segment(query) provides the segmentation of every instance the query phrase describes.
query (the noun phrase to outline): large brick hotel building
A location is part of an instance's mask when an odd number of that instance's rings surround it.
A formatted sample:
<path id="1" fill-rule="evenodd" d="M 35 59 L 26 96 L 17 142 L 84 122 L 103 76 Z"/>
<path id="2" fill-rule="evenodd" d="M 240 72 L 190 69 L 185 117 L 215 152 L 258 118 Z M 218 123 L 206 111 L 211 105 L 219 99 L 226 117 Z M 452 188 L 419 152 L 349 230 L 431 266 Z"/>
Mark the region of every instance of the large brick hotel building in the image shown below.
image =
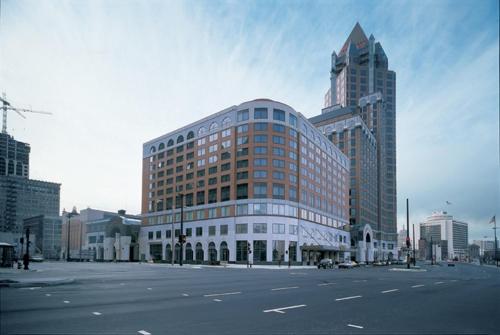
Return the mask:
<path id="1" fill-rule="evenodd" d="M 346 156 L 305 117 L 286 104 L 266 99 L 258 99 L 228 108 L 196 122 L 147 142 L 143 146 L 142 206 L 143 220 L 141 251 L 145 258 L 172 261 L 172 248 L 177 261 L 180 249 L 177 237 L 180 233 L 181 193 L 184 205 L 184 232 L 187 236 L 182 259 L 188 262 L 209 262 L 214 261 L 247 262 L 249 256 L 254 263 L 288 262 L 314 263 L 323 256 L 341 261 L 349 258 L 350 236 L 347 227 L 349 223 L 349 162 Z"/>

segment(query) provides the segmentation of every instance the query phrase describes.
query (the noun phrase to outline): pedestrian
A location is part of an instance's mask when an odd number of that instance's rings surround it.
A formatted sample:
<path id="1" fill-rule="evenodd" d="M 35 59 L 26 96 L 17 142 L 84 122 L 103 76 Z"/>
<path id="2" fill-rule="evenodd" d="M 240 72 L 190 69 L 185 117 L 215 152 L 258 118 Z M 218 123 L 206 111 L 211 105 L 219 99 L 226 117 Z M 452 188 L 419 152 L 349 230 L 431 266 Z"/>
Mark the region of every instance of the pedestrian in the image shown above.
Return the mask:
<path id="1" fill-rule="evenodd" d="M 23 259 L 24 269 L 26 270 L 30 269 L 28 268 L 29 262 L 29 257 L 27 253 L 25 253 L 23 257 Z"/>

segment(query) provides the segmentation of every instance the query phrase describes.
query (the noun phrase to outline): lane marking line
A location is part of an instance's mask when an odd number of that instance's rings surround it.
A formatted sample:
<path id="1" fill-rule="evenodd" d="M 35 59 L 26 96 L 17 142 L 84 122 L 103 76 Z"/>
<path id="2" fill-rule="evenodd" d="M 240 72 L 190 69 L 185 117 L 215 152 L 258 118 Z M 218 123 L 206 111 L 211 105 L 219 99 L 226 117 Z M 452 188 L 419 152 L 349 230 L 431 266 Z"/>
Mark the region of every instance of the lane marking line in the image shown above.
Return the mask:
<path id="1" fill-rule="evenodd" d="M 98 316 L 103 314 L 99 312 L 93 312 L 92 314 Z"/>
<path id="2" fill-rule="evenodd" d="M 356 296 L 352 296 L 348 297 L 340 298 L 335 299 L 335 301 L 349 300 L 351 299 L 360 298 L 363 296 L 358 295 Z"/>
<path id="3" fill-rule="evenodd" d="M 367 280 L 353 280 L 353 282 L 367 282 Z"/>
<path id="4" fill-rule="evenodd" d="M 150 335 L 152 334 L 144 330 L 140 330 L 137 332 L 143 335 Z"/>
<path id="5" fill-rule="evenodd" d="M 289 274 L 296 275 L 309 275 L 306 273 L 302 273 L 292 272 Z"/>
<path id="6" fill-rule="evenodd" d="M 317 285 L 319 286 L 326 286 L 335 284 L 337 284 L 333 282 L 331 283 L 321 283 Z"/>
<path id="7" fill-rule="evenodd" d="M 148 287 L 147 290 L 151 290 L 153 289 Z"/>
<path id="8" fill-rule="evenodd" d="M 410 287 L 415 288 L 426 286 L 422 284 L 417 284 L 419 285 L 414 285 Z"/>
<path id="9" fill-rule="evenodd" d="M 439 282 L 435 282 L 436 286 L 437 285 L 445 283 L 441 281 Z"/>
<path id="10" fill-rule="evenodd" d="M 292 286 L 294 287 L 288 287 L 274 288 L 270 290 L 272 291 L 286 290 L 291 289 L 297 289 L 300 287 L 296 286 Z"/>
<path id="11" fill-rule="evenodd" d="M 183 293 L 182 296 L 187 297 L 189 296 L 189 294 Z"/>
<path id="12" fill-rule="evenodd" d="M 213 299 L 214 302 L 220 302 L 223 300 L 217 299 Z"/>
<path id="13" fill-rule="evenodd" d="M 19 289 L 23 290 L 32 290 L 41 289 L 41 287 L 24 287 Z"/>
<path id="14" fill-rule="evenodd" d="M 347 326 L 356 328 L 361 329 L 365 328 L 362 326 L 352 324 L 348 324 Z"/>
<path id="15" fill-rule="evenodd" d="M 457 280 L 451 280 L 451 282 L 457 282 Z"/>
<path id="16" fill-rule="evenodd" d="M 284 310 L 293 309 L 298 308 L 305 307 L 308 305 L 302 304 L 301 305 L 297 305 L 284 307 L 278 308 L 273 309 L 263 310 L 264 313 L 274 312 L 282 314 L 285 314 Z"/>
<path id="17" fill-rule="evenodd" d="M 45 296 L 50 297 L 52 295 L 48 293 L 46 294 L 45 295 Z"/>
<path id="18" fill-rule="evenodd" d="M 232 295 L 241 294 L 241 292 L 237 291 L 239 292 L 231 292 L 223 293 L 207 294 L 203 296 L 205 297 L 212 297 L 219 296 Z"/>
<path id="19" fill-rule="evenodd" d="M 62 302 L 66 304 L 70 303 L 71 302 L 66 300 L 64 301 Z"/>
<path id="20" fill-rule="evenodd" d="M 389 290 L 381 291 L 382 294 L 388 293 L 392 292 L 399 291 L 399 289 L 391 289 Z"/>

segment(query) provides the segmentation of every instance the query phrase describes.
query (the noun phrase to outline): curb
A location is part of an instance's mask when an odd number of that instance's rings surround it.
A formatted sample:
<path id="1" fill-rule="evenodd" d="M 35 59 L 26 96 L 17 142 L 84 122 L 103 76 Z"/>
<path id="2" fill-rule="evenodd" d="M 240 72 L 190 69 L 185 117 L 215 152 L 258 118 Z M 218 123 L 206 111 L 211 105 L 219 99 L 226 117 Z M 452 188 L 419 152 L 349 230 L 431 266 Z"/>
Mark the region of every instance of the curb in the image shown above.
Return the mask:
<path id="1" fill-rule="evenodd" d="M 0 283 L 0 287 L 10 287 L 19 288 L 26 287 L 41 286 L 39 287 L 53 286 L 69 284 L 76 282 L 74 278 L 65 278 L 65 279 L 49 281 L 24 281 L 20 282 L 12 280 L 6 279 L 8 280 L 1 280 Z"/>

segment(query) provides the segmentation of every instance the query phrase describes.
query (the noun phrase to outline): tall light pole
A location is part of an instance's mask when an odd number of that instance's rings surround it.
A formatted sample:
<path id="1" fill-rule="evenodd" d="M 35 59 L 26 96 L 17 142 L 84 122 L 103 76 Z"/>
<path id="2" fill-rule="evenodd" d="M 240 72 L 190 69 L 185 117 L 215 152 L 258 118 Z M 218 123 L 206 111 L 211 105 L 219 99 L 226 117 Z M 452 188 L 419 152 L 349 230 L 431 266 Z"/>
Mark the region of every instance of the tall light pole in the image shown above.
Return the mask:
<path id="1" fill-rule="evenodd" d="M 499 266 L 498 262 L 497 249 L 498 249 L 497 242 L 496 229 L 497 231 L 496 222 L 496 218 L 495 216 L 493 217 L 494 229 L 493 227 L 494 231 L 495 247 L 495 254 L 494 252 L 496 264 L 497 268 Z"/>
<path id="2" fill-rule="evenodd" d="M 410 247 L 409 228 L 409 201 L 407 197 L 406 201 L 407 227 L 407 235 L 406 239 L 407 253 L 407 267 L 409 270 L 410 266 Z"/>
<path id="3" fill-rule="evenodd" d="M 414 224 L 412 224 L 413 230 L 413 260 L 414 266 L 416 266 L 416 262 L 415 247 L 415 228 Z"/>
<path id="4" fill-rule="evenodd" d="M 67 238 L 67 249 L 66 251 L 67 255 L 66 259 L 69 263 L 70 259 L 70 223 L 71 217 L 78 215 L 78 214 L 75 207 L 74 206 L 72 212 L 68 213 L 67 214 L 68 221 Z"/>
<path id="5" fill-rule="evenodd" d="M 184 206 L 183 201 L 184 195 L 183 193 L 179 193 L 180 199 L 181 214 L 180 221 L 180 231 L 179 238 L 180 246 L 179 265 L 182 266 L 183 264 L 183 245 L 185 241 L 185 238 L 183 234 L 183 208 Z"/>

